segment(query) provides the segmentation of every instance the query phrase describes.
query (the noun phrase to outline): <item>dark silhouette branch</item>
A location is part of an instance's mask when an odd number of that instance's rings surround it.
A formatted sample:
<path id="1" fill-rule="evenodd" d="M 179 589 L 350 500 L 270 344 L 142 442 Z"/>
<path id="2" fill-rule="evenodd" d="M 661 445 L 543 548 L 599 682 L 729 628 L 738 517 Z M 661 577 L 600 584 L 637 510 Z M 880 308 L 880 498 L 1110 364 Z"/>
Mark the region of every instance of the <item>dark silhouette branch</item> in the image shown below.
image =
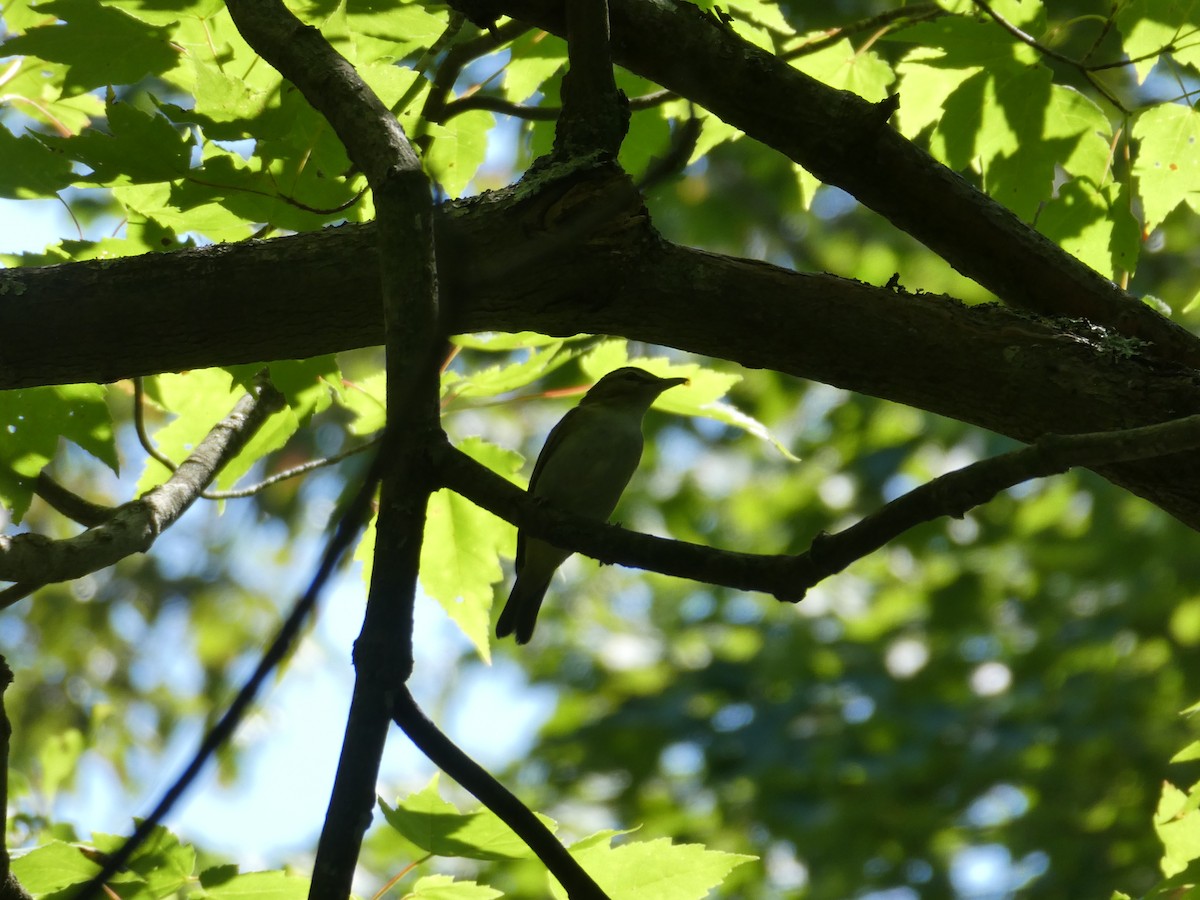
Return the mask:
<path id="1" fill-rule="evenodd" d="M 135 831 L 116 852 L 106 857 L 100 871 L 74 895 L 73 900 L 93 900 L 101 895 L 109 878 L 120 871 L 193 783 L 207 762 L 219 748 L 228 742 L 247 713 L 264 682 L 293 649 L 304 625 L 311 616 L 325 584 L 355 540 L 368 519 L 381 465 L 378 457 L 363 484 L 349 504 L 327 545 L 316 572 L 304 594 L 299 598 L 273 638 L 256 667 L 226 711 L 208 732 L 182 773 L 163 795 L 152 812 L 141 821 Z"/>
<path id="2" fill-rule="evenodd" d="M 796 162 L 825 183 L 839 186 L 1011 305 L 1045 315 L 1079 317 L 1152 344 L 1153 356 L 1200 367 L 1200 345 L 1194 336 L 1093 271 L 887 125 L 895 101 L 874 104 L 816 81 L 773 55 L 749 43 L 692 4 L 645 3 L 640 0 L 610 0 L 613 61 L 689 99 Z M 563 36 L 568 30 L 563 4 L 552 0 L 494 0 L 488 7 Z M 745 102 L 747 97 L 773 97 L 771 104 Z"/>
<path id="3" fill-rule="evenodd" d="M 916 526 L 948 516 L 957 518 L 1009 488 L 1032 479 L 1062 473 L 1075 466 L 1095 467 L 1131 460 L 1159 460 L 1200 447 L 1200 414 L 1155 425 L 1104 433 L 1043 436 L 1028 447 L 983 460 L 938 477 L 897 498 L 841 533 L 817 535 L 808 551 L 795 555 L 762 555 L 726 551 L 641 534 L 554 510 L 442 441 L 432 443 L 430 450 L 441 483 L 530 534 L 609 564 L 615 563 L 716 585 L 771 594 L 781 601 L 798 602 L 814 586 Z"/>
<path id="4" fill-rule="evenodd" d="M 5 659 L 0 655 L 0 900 L 32 900 L 31 896 L 11 872 L 11 860 L 7 845 L 8 777 L 10 743 L 12 735 L 11 723 L 7 716 L 4 701 L 4 695 L 13 681 L 13 674 Z"/>
<path id="5" fill-rule="evenodd" d="M 422 446 L 423 436 L 437 426 L 440 357 L 444 337 L 439 319 L 431 189 L 415 151 L 397 120 L 354 70 L 315 29 L 303 25 L 277 0 L 231 0 L 228 6 L 241 35 L 324 115 L 371 186 L 376 212 L 380 290 L 386 334 L 388 425 L 380 452 L 382 483 L 376 527 L 375 563 L 362 630 L 354 648 L 356 681 L 341 755 L 314 866 L 309 896 L 317 900 L 349 897 L 363 837 L 374 810 L 377 776 L 395 697 L 411 674 L 413 663 L 412 628 L 421 543 L 430 488 Z"/>
<path id="6" fill-rule="evenodd" d="M 533 851 L 564 888 L 571 900 L 607 900 L 607 896 L 538 817 L 515 796 L 441 732 L 433 722 L 426 717 L 408 690 L 404 689 L 398 693 L 393 706 L 393 720 L 422 752 L 511 828 Z"/>
<path id="7" fill-rule="evenodd" d="M 1100 432 L 1165 421 L 1200 406 L 1200 383 L 1190 369 L 1146 358 L 1147 346 L 1077 319 L 1041 318 L 992 305 L 966 306 L 946 296 L 903 293 L 828 275 L 801 274 L 768 264 L 695 250 L 665 242 L 649 225 L 639 195 L 615 166 L 550 172 L 534 186 L 528 182 L 478 199 L 444 204 L 436 229 L 444 313 L 450 333 L 530 330 L 562 336 L 583 332 L 616 335 L 810 379 L 924 409 L 1027 441 L 1049 432 Z M 0 270 L 0 387 L 115 380 L 134 374 L 312 356 L 384 342 L 376 227 L 345 226 L 317 233 L 164 254 L 42 268 Z M 1195 527 L 1200 525 L 1200 459 L 1173 457 L 1169 464 L 1124 463 L 1099 472 Z M 417 247 L 400 247 L 393 254 L 418 253 Z M 235 318 L 243 326 L 232 331 L 223 324 Z M 187 333 L 186 342 L 162 337 Z"/>
<path id="8" fill-rule="evenodd" d="M 815 53 L 848 38 L 853 35 L 868 32 L 879 32 L 892 27 L 909 25 L 948 14 L 946 10 L 934 3 L 926 3 L 907 6 L 891 10 L 839 27 L 829 29 L 823 36 L 809 40 L 782 53 L 781 58 L 788 61 Z"/>
<path id="9" fill-rule="evenodd" d="M 625 95 L 616 88 L 609 45 L 609 20 L 607 0 L 573 0 L 566 5 L 566 35 L 568 47 L 568 69 L 562 83 L 563 110 L 557 125 L 553 155 L 561 160 L 583 157 L 597 150 L 615 157 L 628 129 L 629 111 Z"/>

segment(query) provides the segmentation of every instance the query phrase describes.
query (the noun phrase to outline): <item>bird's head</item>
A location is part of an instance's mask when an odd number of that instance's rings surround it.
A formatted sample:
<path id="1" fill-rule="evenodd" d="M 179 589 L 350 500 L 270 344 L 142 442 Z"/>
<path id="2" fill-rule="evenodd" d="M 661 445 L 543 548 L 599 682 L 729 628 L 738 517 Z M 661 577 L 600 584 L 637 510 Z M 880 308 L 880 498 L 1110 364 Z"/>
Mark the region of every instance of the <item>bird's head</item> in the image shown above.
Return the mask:
<path id="1" fill-rule="evenodd" d="M 638 367 L 623 367 L 606 374 L 588 392 L 580 404 L 603 403 L 628 403 L 647 407 L 663 392 L 673 387 L 688 383 L 688 379 L 680 377 L 670 378 L 662 378 Z"/>

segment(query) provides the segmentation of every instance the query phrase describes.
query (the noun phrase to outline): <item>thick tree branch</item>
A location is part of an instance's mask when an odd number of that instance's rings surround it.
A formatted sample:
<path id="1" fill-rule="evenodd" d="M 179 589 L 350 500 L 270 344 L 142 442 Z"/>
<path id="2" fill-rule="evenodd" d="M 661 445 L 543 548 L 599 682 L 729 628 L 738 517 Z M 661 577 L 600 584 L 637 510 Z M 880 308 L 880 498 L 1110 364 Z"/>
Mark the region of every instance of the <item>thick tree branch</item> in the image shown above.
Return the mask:
<path id="1" fill-rule="evenodd" d="M 569 66 L 562 85 L 563 111 L 556 130 L 554 155 L 561 160 L 584 156 L 596 150 L 615 157 L 627 130 L 629 118 L 628 103 L 616 86 L 609 47 L 609 25 L 607 0 L 573 0 L 565 5 Z"/>
<path id="2" fill-rule="evenodd" d="M 691 3 L 647 3 L 642 0 L 610 0 L 613 61 L 689 99 L 803 166 L 823 182 L 841 187 L 1010 304 L 1046 315 L 1080 317 L 1154 344 L 1154 356 L 1200 367 L 1200 346 L 1191 335 L 1071 256 L 885 124 L 892 108 L 870 104 L 855 95 L 823 85 L 719 25 Z M 559 0 L 496 0 L 493 9 L 565 37 L 569 30 Z"/>
<path id="3" fill-rule="evenodd" d="M 411 673 L 413 606 L 429 485 L 423 469 L 420 438 L 437 420 L 439 321 L 430 188 L 415 151 L 394 116 L 316 29 L 302 25 L 278 0 L 229 0 L 229 9 L 243 37 L 324 115 L 371 186 L 377 214 L 379 274 L 386 327 L 389 423 L 380 454 L 385 463 L 377 524 L 376 559 L 363 627 L 355 648 L 356 683 L 335 782 L 314 865 L 310 897 L 327 900 L 349 896 L 362 838 L 372 819 L 379 763 L 389 727 L 392 699 Z"/>
<path id="4" fill-rule="evenodd" d="M 980 461 L 938 477 L 897 498 L 840 533 L 816 535 L 809 550 L 795 555 L 752 554 L 722 550 L 632 532 L 546 506 L 442 440 L 431 444 L 430 452 L 442 484 L 531 534 L 564 549 L 579 551 L 603 563 L 630 566 L 710 584 L 767 593 L 784 602 L 800 602 L 811 588 L 914 527 L 944 517 L 960 517 L 972 508 L 987 503 L 1002 491 L 1029 480 L 1065 472 L 1075 466 L 1097 467 L 1130 460 L 1155 461 L 1200 447 L 1200 414 L 1165 423 L 1109 433 L 1044 436 L 1031 446 Z"/>
<path id="5" fill-rule="evenodd" d="M 74 537 L 56 541 L 31 533 L 0 537 L 0 580 L 21 582 L 30 590 L 45 584 L 77 578 L 113 564 L 134 553 L 147 551 L 158 536 L 181 516 L 223 466 L 239 452 L 270 415 L 284 407 L 284 398 L 266 382 L 260 382 L 237 402 L 230 414 L 215 426 L 165 483 L 113 511 L 108 520 Z M 5 607 L 20 598 L 15 595 L 7 595 Z"/>
<path id="6" fill-rule="evenodd" d="M 638 195 L 618 169 L 601 167 L 568 172 L 529 191 L 523 185 L 443 207 L 437 226 L 437 252 L 442 262 L 441 296 L 450 332 L 531 330 L 564 335 L 586 332 L 619 335 L 811 379 L 933 411 L 1027 441 L 1049 432 L 1100 432 L 1165 421 L 1200 408 L 1200 377 L 1193 370 L 1145 359 L 1137 345 L 1079 321 L 1044 319 L 992 305 L 968 307 L 944 296 L 905 294 L 828 275 L 800 274 L 767 264 L 693 250 L 662 241 L 648 226 Z M 0 270 L 0 387 L 124 378 L 133 374 L 317 355 L 384 341 L 375 227 L 345 226 L 319 233 L 165 254 L 43 268 Z M 1168 461 L 1108 466 L 1100 473 L 1155 503 L 1193 527 L 1200 527 L 1200 461 L 1179 455 Z M 562 233 L 563 212 L 588 208 L 604 198 L 612 218 L 581 233 Z M 529 260 L 531 240 L 555 240 L 554 253 L 515 269 L 512 260 Z"/>

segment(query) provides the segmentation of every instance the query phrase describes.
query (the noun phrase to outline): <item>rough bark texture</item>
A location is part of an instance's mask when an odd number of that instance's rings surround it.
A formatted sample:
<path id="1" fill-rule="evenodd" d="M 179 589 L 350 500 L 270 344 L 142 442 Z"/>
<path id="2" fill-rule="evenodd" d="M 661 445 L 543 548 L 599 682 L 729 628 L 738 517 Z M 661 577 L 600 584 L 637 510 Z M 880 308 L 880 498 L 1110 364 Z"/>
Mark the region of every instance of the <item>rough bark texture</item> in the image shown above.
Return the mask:
<path id="1" fill-rule="evenodd" d="M 436 228 L 446 320 L 455 331 L 488 330 L 615 334 L 772 369 L 913 405 L 1026 440 L 1047 432 L 1099 431 L 1163 421 L 1200 409 L 1199 342 L 1060 250 L 896 133 L 884 121 L 888 110 L 819 84 L 748 45 L 687 4 L 616 0 L 611 5 L 613 51 L 620 63 L 686 95 L 876 209 L 1012 304 L 1102 325 L 1029 315 L 998 307 L 965 307 L 950 298 L 899 293 L 831 276 L 815 276 L 673 246 L 652 232 L 629 180 L 595 160 L 555 180 L 534 172 L 515 187 L 442 207 Z M 0 388 L 83 381 L 110 381 L 136 374 L 306 356 L 383 343 L 375 238 L 369 226 L 137 258 L 0 272 Z M 1104 474 L 1195 526 L 1200 526 L 1200 488 L 1195 464 L 1183 456 L 1102 470 Z M 542 0 L 515 0 L 493 7 L 561 32 L 561 4 Z"/>
<path id="2" fill-rule="evenodd" d="M 588 332 L 621 335 L 816 380 L 929 410 L 1025 440 L 1044 434 L 1101 431 L 1159 422 L 1200 410 L 1200 374 L 1184 366 L 1150 359 L 1132 342 L 1074 321 L 1041 318 L 995 305 L 969 307 L 944 296 L 901 293 L 828 275 L 801 275 L 769 264 L 682 248 L 665 241 L 651 229 L 629 180 L 610 167 L 597 165 L 535 187 L 527 184 L 444 207 L 437 228 L 446 312 L 452 331 L 531 330 L 560 335 Z M 77 381 L 107 381 L 136 374 L 320 354 L 383 342 L 373 228 L 364 226 L 329 229 L 322 233 L 113 261 L 0 272 L 0 388 Z M 1182 456 L 1102 470 L 1102 474 L 1157 504 L 1194 527 L 1200 527 L 1200 463 Z"/>

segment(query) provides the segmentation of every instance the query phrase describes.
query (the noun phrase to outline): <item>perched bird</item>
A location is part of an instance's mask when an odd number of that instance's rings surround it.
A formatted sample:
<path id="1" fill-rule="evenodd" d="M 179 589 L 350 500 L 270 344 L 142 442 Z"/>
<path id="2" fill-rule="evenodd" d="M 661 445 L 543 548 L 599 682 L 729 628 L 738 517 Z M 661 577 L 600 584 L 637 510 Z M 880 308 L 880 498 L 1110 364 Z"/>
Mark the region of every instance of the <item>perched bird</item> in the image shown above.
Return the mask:
<path id="1" fill-rule="evenodd" d="M 530 493 L 558 508 L 603 521 L 611 515 L 638 465 L 643 449 L 642 420 L 658 395 L 675 386 L 687 383 L 687 378 L 661 378 L 637 367 L 623 367 L 606 375 L 553 427 L 535 464 L 529 488 Z M 519 532 L 516 559 L 516 580 L 496 626 L 499 639 L 514 633 L 519 645 L 530 641 L 544 595 L 556 570 L 571 553 Z"/>

